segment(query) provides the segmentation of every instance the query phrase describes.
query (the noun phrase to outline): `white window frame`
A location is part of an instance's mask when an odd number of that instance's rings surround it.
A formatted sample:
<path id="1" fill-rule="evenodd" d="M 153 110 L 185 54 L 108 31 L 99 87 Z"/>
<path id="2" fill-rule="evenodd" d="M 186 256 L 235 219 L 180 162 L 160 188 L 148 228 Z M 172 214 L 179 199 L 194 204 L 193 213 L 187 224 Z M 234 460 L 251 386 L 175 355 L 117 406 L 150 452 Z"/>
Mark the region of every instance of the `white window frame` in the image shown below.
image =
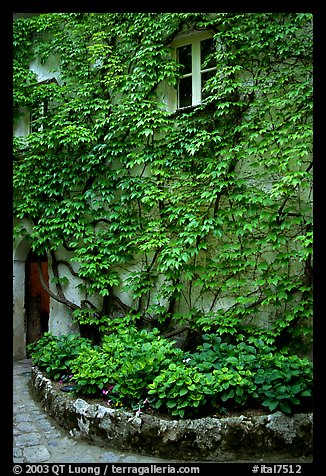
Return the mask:
<path id="1" fill-rule="evenodd" d="M 42 121 L 36 128 L 35 126 L 40 120 L 43 121 L 45 117 L 46 113 L 47 105 L 45 101 L 42 101 L 38 106 L 34 107 L 32 111 L 29 112 L 29 134 L 33 133 L 34 132 L 39 132 L 43 130 L 43 125 Z M 33 119 L 33 111 L 37 112 L 38 113 L 36 119 Z"/>
<path id="2" fill-rule="evenodd" d="M 201 32 L 194 32 L 180 36 L 181 37 L 175 39 L 171 45 L 173 49 L 172 55 L 174 60 L 177 61 L 177 48 L 187 45 L 191 45 L 192 68 L 192 72 L 181 77 L 192 77 L 192 105 L 185 107 L 179 107 L 178 88 L 178 84 L 176 88 L 171 88 L 168 99 L 170 112 L 180 111 L 200 105 L 202 101 L 201 80 L 201 73 L 216 70 L 216 66 L 201 70 L 201 54 L 200 41 L 213 37 L 213 33 L 208 30 Z"/>
<path id="3" fill-rule="evenodd" d="M 48 100 L 43 100 L 34 106 L 29 112 L 29 135 L 33 132 L 38 132 L 43 131 L 43 123 L 47 113 L 48 112 L 49 102 Z M 51 77 L 33 84 L 28 87 L 37 87 L 43 84 L 49 84 L 54 83 L 58 84 L 56 77 Z M 37 112 L 37 117 L 33 121 L 33 110 Z M 35 128 L 37 121 L 41 121 L 40 122 L 39 126 Z"/>

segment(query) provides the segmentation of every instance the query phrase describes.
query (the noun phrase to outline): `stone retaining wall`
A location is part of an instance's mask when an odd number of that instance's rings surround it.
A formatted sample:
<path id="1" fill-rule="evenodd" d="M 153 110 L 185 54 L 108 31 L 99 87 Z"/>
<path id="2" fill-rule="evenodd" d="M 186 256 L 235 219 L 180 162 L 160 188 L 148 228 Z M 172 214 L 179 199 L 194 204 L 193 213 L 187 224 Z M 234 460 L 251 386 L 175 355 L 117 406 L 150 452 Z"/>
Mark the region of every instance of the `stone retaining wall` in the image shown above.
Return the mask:
<path id="1" fill-rule="evenodd" d="M 312 414 L 296 414 L 290 417 L 278 412 L 269 415 L 245 417 L 246 416 L 220 418 L 208 417 L 197 419 L 175 420 L 142 413 L 137 416 L 132 412 L 112 409 L 100 404 L 89 404 L 85 400 L 60 392 L 37 368 L 32 367 L 32 390 L 35 398 L 40 401 L 44 409 L 62 426 L 69 430 L 74 434 L 99 444 L 125 451 L 134 451 L 140 454 L 151 455 L 162 458 L 187 461 L 251 461 L 274 458 L 280 462 L 286 462 L 286 458 L 309 457 L 312 453 L 312 435 L 313 421 Z"/>

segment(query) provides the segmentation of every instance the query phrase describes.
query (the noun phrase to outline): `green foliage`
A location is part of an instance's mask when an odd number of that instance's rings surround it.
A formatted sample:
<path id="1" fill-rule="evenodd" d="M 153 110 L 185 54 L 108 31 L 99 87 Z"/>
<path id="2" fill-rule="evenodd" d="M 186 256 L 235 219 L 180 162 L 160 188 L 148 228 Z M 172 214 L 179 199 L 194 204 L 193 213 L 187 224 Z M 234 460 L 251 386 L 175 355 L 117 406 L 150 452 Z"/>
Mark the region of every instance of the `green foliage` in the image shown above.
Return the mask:
<path id="1" fill-rule="evenodd" d="M 36 253 L 69 251 L 69 262 L 76 264 L 81 287 L 98 305 L 97 314 L 79 312 L 81 322 L 110 327 L 108 317 L 114 310 L 114 296 L 122 289 L 129 293 L 130 310 L 144 320 L 149 314 L 163 326 L 184 323 L 198 332 L 240 337 L 248 343 L 260 337 L 265 343 L 302 348 L 302 338 L 308 344 L 312 305 L 312 224 L 311 219 L 312 165 L 312 15 L 307 13 L 47 13 L 14 22 L 14 112 L 18 117 L 23 107 L 28 109 L 45 100 L 50 106 L 40 130 L 15 143 L 14 180 L 14 212 L 18 220 L 27 219 L 31 225 L 27 230 L 17 226 L 17 233 L 25 233 Z M 162 87 L 175 87 L 178 80 L 178 67 L 172 58 L 170 43 L 183 30 L 211 30 L 215 43 L 216 74 L 206 83 L 206 97 L 202 104 L 189 112 L 168 113 L 159 92 Z M 36 77 L 27 67 L 34 58 L 52 66 L 55 58 L 60 76 L 59 82 L 35 87 Z"/>
<path id="2" fill-rule="evenodd" d="M 104 337 L 100 348 L 91 350 L 87 349 L 77 357 L 72 366 L 74 379 L 78 387 L 77 392 L 84 393 L 97 394 L 109 385 L 114 387 L 114 392 L 109 394 L 114 400 L 130 406 L 134 405 L 145 399 L 147 395 L 147 388 L 157 374 L 169 364 L 171 360 L 177 359 L 183 351 L 173 348 L 173 342 L 159 337 L 157 329 L 149 332 L 145 330 L 139 331 L 133 327 L 125 328 Z"/>
<path id="3" fill-rule="evenodd" d="M 280 410 L 286 413 L 291 413 L 301 408 L 309 408 L 311 404 L 312 382 L 312 364 L 308 360 L 292 355 L 282 354 L 258 340 L 253 346 L 242 342 L 235 345 L 225 342 L 219 336 L 205 335 L 203 344 L 193 352 L 185 352 L 173 346 L 173 342 L 159 337 L 157 328 L 150 332 L 143 330 L 139 331 L 132 327 L 122 328 L 103 338 L 102 344 L 98 346 L 91 346 L 88 340 L 72 335 L 55 337 L 48 333 L 30 348 L 34 364 L 45 370 L 50 378 L 59 379 L 70 374 L 77 394 L 102 397 L 112 406 L 122 405 L 129 408 L 139 409 L 144 407 L 144 402 L 151 402 L 156 411 L 165 413 L 182 418 L 249 408 L 265 408 L 271 411 Z"/>
<path id="4" fill-rule="evenodd" d="M 248 345 L 243 342 L 236 345 L 223 342 L 220 337 L 208 335 L 204 336 L 206 342 L 193 353 L 185 353 L 183 362 L 178 365 L 172 363 L 156 377 L 150 385 L 149 394 L 154 396 L 156 408 L 160 409 L 164 408 L 170 413 L 181 417 L 197 415 L 203 412 L 222 412 L 228 409 L 240 409 L 264 406 L 270 411 L 280 410 L 286 413 L 291 413 L 297 408 L 303 407 L 306 402 L 311 402 L 312 388 L 312 364 L 306 359 L 301 359 L 296 356 L 283 355 L 258 340 L 255 345 Z"/>
<path id="5" fill-rule="evenodd" d="M 72 374 L 72 363 L 79 355 L 81 353 L 86 350 L 91 351 L 91 345 L 90 341 L 73 334 L 69 334 L 57 337 L 46 331 L 41 339 L 34 343 L 28 344 L 28 351 L 33 359 L 33 363 L 41 369 L 44 369 L 50 378 L 57 380 L 64 375 Z"/>
<path id="6" fill-rule="evenodd" d="M 110 383 L 112 370 L 115 370 L 115 364 L 110 357 L 97 348 L 86 349 L 77 356 L 72 363 L 72 372 L 74 377 L 74 381 L 77 385 L 76 391 L 79 393 L 87 394 L 95 396 L 100 394 L 100 390 L 104 388 Z"/>
<path id="7" fill-rule="evenodd" d="M 175 363 L 171 363 L 168 368 L 160 373 L 149 386 L 150 389 L 148 393 L 156 397 L 155 408 L 160 409 L 164 408 L 172 415 L 184 417 L 186 411 L 197 410 L 205 404 L 207 396 L 212 394 L 213 392 L 209 385 L 210 382 L 209 377 L 201 373 L 196 368 L 186 368 L 183 364 L 176 365 Z"/>
<path id="8" fill-rule="evenodd" d="M 312 395 L 312 364 L 306 359 L 301 359 L 296 356 L 285 356 L 280 354 L 264 356 L 262 360 L 262 367 L 258 369 L 254 380 L 257 385 L 257 390 L 259 395 L 262 400 L 262 405 L 267 407 L 270 411 L 279 410 L 289 414 L 294 407 L 301 404 L 306 399 L 311 399 Z"/>

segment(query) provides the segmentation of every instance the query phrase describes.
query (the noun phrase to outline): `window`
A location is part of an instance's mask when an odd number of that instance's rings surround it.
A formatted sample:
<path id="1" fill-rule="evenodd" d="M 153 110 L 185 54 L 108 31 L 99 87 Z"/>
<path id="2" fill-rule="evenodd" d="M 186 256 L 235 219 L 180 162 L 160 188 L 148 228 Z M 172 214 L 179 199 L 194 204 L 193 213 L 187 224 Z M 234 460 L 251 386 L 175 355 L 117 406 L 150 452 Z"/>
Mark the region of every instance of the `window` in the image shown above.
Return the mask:
<path id="1" fill-rule="evenodd" d="M 215 75 L 216 69 L 216 65 L 212 54 L 215 49 L 213 38 L 211 32 L 202 32 L 175 41 L 172 45 L 174 47 L 175 59 L 181 66 L 181 72 L 182 76 L 179 80 L 173 99 L 174 104 L 172 107 L 173 110 L 199 105 L 205 97 L 206 94 L 204 90 L 205 85 L 208 79 Z"/>
<path id="2" fill-rule="evenodd" d="M 43 120 L 46 115 L 47 111 L 47 102 L 42 102 L 42 103 L 31 108 L 30 112 L 29 125 L 29 133 L 37 132 L 43 130 Z"/>
<path id="3" fill-rule="evenodd" d="M 49 99 L 44 99 L 33 105 L 29 110 L 29 133 L 38 132 L 43 130 L 44 120 L 49 110 Z M 48 79 L 44 80 L 30 86 L 28 87 L 46 87 L 50 84 L 54 84 L 58 85 L 57 79 L 53 78 Z"/>

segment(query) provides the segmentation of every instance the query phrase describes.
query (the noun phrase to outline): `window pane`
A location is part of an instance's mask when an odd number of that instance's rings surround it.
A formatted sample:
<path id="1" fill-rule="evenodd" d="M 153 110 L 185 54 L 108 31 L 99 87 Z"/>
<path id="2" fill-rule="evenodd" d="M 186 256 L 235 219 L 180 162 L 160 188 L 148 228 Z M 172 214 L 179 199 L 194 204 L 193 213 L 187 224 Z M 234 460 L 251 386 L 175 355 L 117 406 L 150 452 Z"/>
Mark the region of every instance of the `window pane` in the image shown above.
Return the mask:
<path id="1" fill-rule="evenodd" d="M 43 110 L 42 105 L 38 105 L 33 107 L 30 111 L 30 132 L 36 132 L 41 130 L 41 122 L 43 115 Z"/>
<path id="2" fill-rule="evenodd" d="M 213 53 L 214 53 L 215 50 L 214 45 L 213 38 L 207 38 L 209 39 L 202 40 L 201 43 L 201 69 L 207 69 L 215 66 L 215 63 L 214 58 L 210 58 L 207 63 L 208 56 Z"/>
<path id="3" fill-rule="evenodd" d="M 208 96 L 208 92 L 206 91 L 204 91 L 205 83 L 206 85 L 207 80 L 214 76 L 216 72 L 215 70 L 211 70 L 203 73 L 201 73 L 201 83 L 202 99 L 206 98 Z"/>
<path id="4" fill-rule="evenodd" d="M 192 105 L 192 76 L 180 79 L 178 87 L 178 107 L 180 108 L 190 106 Z"/>
<path id="5" fill-rule="evenodd" d="M 192 72 L 192 63 L 191 50 L 191 46 L 190 44 L 177 48 L 177 61 L 182 65 L 181 72 L 183 74 L 187 74 Z"/>

